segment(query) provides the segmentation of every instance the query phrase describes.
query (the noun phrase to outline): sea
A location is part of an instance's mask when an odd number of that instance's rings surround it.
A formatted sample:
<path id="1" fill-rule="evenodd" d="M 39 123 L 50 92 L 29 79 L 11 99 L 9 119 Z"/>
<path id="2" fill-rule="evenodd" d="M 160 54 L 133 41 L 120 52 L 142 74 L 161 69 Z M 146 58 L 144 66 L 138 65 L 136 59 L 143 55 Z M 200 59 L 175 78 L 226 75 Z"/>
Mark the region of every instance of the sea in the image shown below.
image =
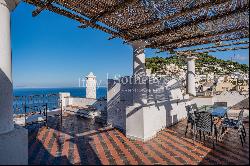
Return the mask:
<path id="1" fill-rule="evenodd" d="M 38 112 L 41 110 L 33 110 L 34 106 L 39 106 L 40 101 L 42 105 L 41 98 L 33 98 L 32 100 L 26 101 L 28 100 L 25 101 L 21 99 L 15 100 L 19 97 L 24 97 L 28 98 L 30 96 L 39 95 L 45 95 L 58 94 L 61 92 L 65 92 L 69 93 L 73 97 L 82 97 L 80 98 L 86 97 L 86 88 L 82 87 L 78 88 L 79 87 L 73 88 L 75 87 L 71 88 L 14 88 L 14 94 L 12 94 L 16 97 L 13 103 L 13 106 L 14 114 L 22 114 L 25 112 L 24 108 L 24 104 L 26 107 L 26 111 L 29 112 Z M 97 87 L 97 99 L 104 98 L 102 97 L 106 98 L 107 94 L 107 88 L 103 87 L 99 87 L 98 89 Z M 58 102 L 57 98 L 53 99 L 50 99 L 49 103 L 47 103 L 48 109 L 54 109 L 58 107 Z"/>
<path id="2" fill-rule="evenodd" d="M 58 94 L 61 92 L 68 92 L 74 97 L 86 97 L 86 88 L 84 87 L 72 87 L 70 88 L 14 88 L 14 96 L 22 96 L 39 95 L 54 94 Z M 98 99 L 107 96 L 107 88 L 105 87 L 100 87 L 98 88 L 97 89 L 97 97 Z"/>

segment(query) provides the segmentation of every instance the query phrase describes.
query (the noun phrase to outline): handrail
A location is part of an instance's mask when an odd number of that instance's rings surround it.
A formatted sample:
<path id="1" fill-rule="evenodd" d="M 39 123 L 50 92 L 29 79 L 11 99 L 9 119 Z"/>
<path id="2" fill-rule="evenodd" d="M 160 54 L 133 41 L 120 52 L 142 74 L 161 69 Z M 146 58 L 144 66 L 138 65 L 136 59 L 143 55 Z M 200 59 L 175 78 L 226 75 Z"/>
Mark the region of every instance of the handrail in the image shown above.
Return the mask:
<path id="1" fill-rule="evenodd" d="M 59 108 L 60 106 L 60 98 L 59 94 L 34 94 L 36 95 L 18 96 L 14 96 L 13 105 L 14 114 L 15 113 L 24 113 L 25 111 L 25 107 L 33 110 L 37 110 L 35 109 L 41 107 L 45 106 L 45 104 L 48 104 L 48 109 L 50 105 L 54 105 Z"/>
<path id="2" fill-rule="evenodd" d="M 45 116 L 45 118 L 44 122 L 47 128 L 48 118 L 48 110 L 51 109 L 59 108 L 60 110 L 61 118 L 60 120 L 62 125 L 62 117 L 63 111 L 62 106 L 62 102 L 60 98 L 59 94 L 34 94 L 36 95 L 18 96 L 14 96 L 13 105 L 14 114 L 15 113 L 20 113 L 24 114 L 25 118 L 25 126 L 27 125 L 26 120 L 28 115 L 29 116 L 31 114 L 40 114 L 44 116 Z M 14 112 L 17 111 L 19 112 Z"/>

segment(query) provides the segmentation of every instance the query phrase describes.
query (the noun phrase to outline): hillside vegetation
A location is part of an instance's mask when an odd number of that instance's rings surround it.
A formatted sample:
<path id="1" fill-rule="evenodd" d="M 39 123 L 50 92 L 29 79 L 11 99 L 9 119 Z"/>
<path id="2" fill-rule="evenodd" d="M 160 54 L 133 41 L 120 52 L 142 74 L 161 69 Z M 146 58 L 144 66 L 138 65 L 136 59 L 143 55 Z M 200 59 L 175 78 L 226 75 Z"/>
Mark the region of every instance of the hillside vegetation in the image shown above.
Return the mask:
<path id="1" fill-rule="evenodd" d="M 220 74 L 226 74 L 238 71 L 246 73 L 250 72 L 249 71 L 249 66 L 245 64 L 239 64 L 238 62 L 234 62 L 229 60 L 222 60 L 204 53 L 199 55 L 197 60 L 196 61 L 196 71 L 200 72 L 202 68 L 206 68 L 202 70 L 202 71 L 206 73 L 212 72 Z M 147 69 L 151 69 L 152 73 L 156 73 L 160 71 L 163 65 L 170 64 L 175 64 L 179 66 L 180 68 L 184 68 L 186 65 L 185 59 L 182 57 L 175 56 L 171 56 L 166 58 L 160 57 L 156 56 L 158 57 L 146 58 L 146 65 Z"/>

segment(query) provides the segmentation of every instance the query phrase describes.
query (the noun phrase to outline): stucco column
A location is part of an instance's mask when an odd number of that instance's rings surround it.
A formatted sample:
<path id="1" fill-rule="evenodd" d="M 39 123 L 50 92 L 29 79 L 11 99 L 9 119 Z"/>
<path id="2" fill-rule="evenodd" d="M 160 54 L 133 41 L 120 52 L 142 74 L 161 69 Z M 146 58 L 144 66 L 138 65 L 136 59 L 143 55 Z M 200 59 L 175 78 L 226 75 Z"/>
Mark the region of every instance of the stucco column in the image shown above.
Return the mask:
<path id="1" fill-rule="evenodd" d="M 6 133 L 11 131 L 14 129 L 13 120 L 13 109 L 12 111 L 13 105 L 13 95 L 12 74 L 12 62 L 10 32 L 10 13 L 17 5 L 19 1 L 17 0 L 0 0 L 0 134 Z"/>
<path id="2" fill-rule="evenodd" d="M 187 93 L 193 96 L 196 96 L 195 78 L 195 61 L 196 57 L 194 56 L 191 56 L 187 57 L 187 83 L 186 85 L 187 89 Z"/>
<path id="3" fill-rule="evenodd" d="M 144 54 L 145 46 L 148 44 L 144 41 L 136 41 L 131 43 L 132 47 L 133 45 L 133 98 L 134 104 L 142 104 L 142 105 L 147 103 L 147 79 L 146 75 L 145 56 L 145 52 Z"/>

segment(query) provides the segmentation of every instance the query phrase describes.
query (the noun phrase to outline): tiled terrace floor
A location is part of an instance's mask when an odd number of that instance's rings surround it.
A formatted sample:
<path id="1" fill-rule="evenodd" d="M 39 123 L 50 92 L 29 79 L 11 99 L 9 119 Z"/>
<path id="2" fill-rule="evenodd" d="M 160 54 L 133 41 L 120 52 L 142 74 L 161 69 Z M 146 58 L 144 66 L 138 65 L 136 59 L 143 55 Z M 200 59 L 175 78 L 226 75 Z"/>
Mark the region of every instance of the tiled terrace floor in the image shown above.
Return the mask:
<path id="1" fill-rule="evenodd" d="M 240 141 L 236 132 L 230 131 L 225 137 L 223 142 L 216 144 L 215 149 L 212 148 L 212 143 L 208 141 L 205 145 L 201 142 L 193 143 L 191 134 L 184 138 L 185 121 L 179 123 L 173 127 L 167 128 L 159 133 L 157 137 L 145 143 L 137 141 L 132 141 L 126 138 L 122 133 L 115 129 L 111 128 L 103 128 L 92 122 L 75 116 L 70 115 L 63 118 L 63 126 L 60 128 L 60 120 L 51 118 L 49 120 L 49 128 L 43 127 L 29 127 L 29 164 L 93 164 L 97 165 L 104 164 L 117 164 L 121 165 L 126 164 L 179 164 L 235 164 L 240 165 L 245 164 L 249 164 L 249 124 L 245 124 L 247 135 L 246 143 L 244 147 L 241 146 Z"/>

